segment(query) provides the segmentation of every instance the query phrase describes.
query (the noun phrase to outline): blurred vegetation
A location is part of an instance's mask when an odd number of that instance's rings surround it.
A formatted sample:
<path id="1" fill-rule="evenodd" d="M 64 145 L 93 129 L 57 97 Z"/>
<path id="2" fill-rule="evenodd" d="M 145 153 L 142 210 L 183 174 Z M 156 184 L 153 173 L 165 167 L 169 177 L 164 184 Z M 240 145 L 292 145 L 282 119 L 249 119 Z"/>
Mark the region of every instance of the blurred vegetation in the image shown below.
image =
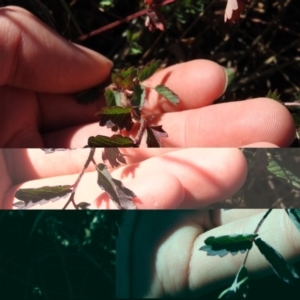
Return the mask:
<path id="1" fill-rule="evenodd" d="M 102 299 L 114 298 L 115 292 L 115 243 L 118 230 L 118 224 L 122 217 L 122 211 L 1 211 L 0 216 L 0 234 L 1 238 L 0 257 L 0 298 L 5 299 Z"/>

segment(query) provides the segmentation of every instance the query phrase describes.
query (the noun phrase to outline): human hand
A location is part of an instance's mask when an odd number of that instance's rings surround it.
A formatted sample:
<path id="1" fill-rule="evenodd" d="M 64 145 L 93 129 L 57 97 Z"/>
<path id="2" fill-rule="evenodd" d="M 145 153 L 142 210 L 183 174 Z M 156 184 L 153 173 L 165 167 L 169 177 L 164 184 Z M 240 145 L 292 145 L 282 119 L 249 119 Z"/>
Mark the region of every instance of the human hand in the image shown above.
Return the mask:
<path id="1" fill-rule="evenodd" d="M 89 136 L 111 134 L 110 130 L 100 127 L 96 121 L 95 113 L 106 104 L 103 97 L 94 103 L 84 106 L 77 103 L 71 94 L 98 84 L 108 77 L 112 64 L 98 53 L 66 41 L 25 10 L 17 7 L 0 8 L 0 65 L 2 70 L 0 80 L 0 122 L 1 126 L 0 147 L 5 148 L 35 147 L 42 148 L 76 148 L 85 146 Z M 147 82 L 151 86 L 163 83 L 179 95 L 180 102 L 177 106 L 167 103 L 158 97 L 156 93 L 151 93 L 143 108 L 149 116 L 155 115 L 152 125 L 161 124 L 170 137 L 162 140 L 163 147 L 238 147 L 259 142 L 268 142 L 283 147 L 287 146 L 293 141 L 295 132 L 293 121 L 288 111 L 280 104 L 270 99 L 262 98 L 212 105 L 215 100 L 220 97 L 226 88 L 226 76 L 223 68 L 215 63 L 205 60 L 198 60 L 172 66 L 153 75 Z"/>
<path id="2" fill-rule="evenodd" d="M 266 211 L 262 209 L 238 209 L 234 210 L 209 211 L 209 210 L 189 211 L 128 211 L 122 224 L 117 242 L 117 259 L 116 263 L 117 271 L 117 298 L 144 298 L 183 297 L 197 297 L 221 287 L 227 288 L 233 283 L 234 277 L 244 261 L 245 254 L 229 255 L 223 258 L 216 256 L 207 256 L 206 252 L 198 250 L 205 244 L 204 240 L 211 236 L 218 236 L 234 234 L 253 233 Z M 287 261 L 294 262 L 300 258 L 300 235 L 296 228 L 289 218 L 284 210 L 273 210 L 261 227 L 259 233 L 263 239 L 281 254 Z M 250 279 L 261 277 L 271 273 L 270 265 L 254 245 L 251 251 L 246 264 Z"/>
<path id="3" fill-rule="evenodd" d="M 138 209 L 196 208 L 206 206 L 225 199 L 237 191 L 244 183 L 247 173 L 247 162 L 239 149 L 233 148 L 188 148 L 184 149 L 170 148 L 146 149 L 148 148 L 134 149 L 127 148 L 119 150 L 126 155 L 127 164 L 112 171 L 113 178 L 121 180 L 125 186 L 133 191 L 138 197 L 133 199 Z M 88 156 L 89 149 L 80 149 L 61 151 L 46 155 L 41 149 L 2 149 L 0 164 L 1 171 L 0 190 L 0 208 L 11 209 L 13 201 L 19 201 L 13 197 L 18 188 L 36 188 L 44 186 L 71 185 L 75 182 Z M 79 184 L 75 197 L 76 203 L 87 202 L 91 204 L 91 208 L 116 208 L 115 204 L 110 200 L 97 184 L 97 173 L 92 163 Z M 67 200 L 61 200 L 54 202 L 49 202 L 43 206 L 37 205 L 33 208 L 39 209 L 54 208 L 58 209 L 63 207 Z M 97 149 L 94 158 L 97 164 L 101 158 L 102 149 Z"/>

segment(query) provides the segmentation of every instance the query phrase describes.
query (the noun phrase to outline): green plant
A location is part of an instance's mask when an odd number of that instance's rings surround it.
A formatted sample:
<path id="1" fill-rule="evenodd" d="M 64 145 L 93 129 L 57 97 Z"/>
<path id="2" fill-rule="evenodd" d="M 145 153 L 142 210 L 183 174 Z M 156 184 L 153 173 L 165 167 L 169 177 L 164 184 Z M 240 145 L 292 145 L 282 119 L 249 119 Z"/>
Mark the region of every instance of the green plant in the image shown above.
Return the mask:
<path id="1" fill-rule="evenodd" d="M 281 254 L 270 245 L 264 241 L 259 233 L 261 227 L 273 209 L 269 209 L 262 218 L 256 227 L 253 233 L 244 234 L 228 235 L 216 237 L 212 236 L 205 240 L 205 246 L 203 246 L 198 250 L 206 251 L 208 256 L 218 256 L 223 257 L 229 254 L 234 255 L 238 253 L 246 253 L 244 261 L 235 277 L 233 284 L 219 295 L 218 299 L 246 299 L 248 294 L 249 284 L 248 279 L 249 281 L 248 273 L 246 265 L 249 253 L 253 246 L 254 243 L 261 253 L 271 265 L 276 275 L 287 284 L 298 284 L 300 276 L 297 270 L 285 261 Z M 295 226 L 300 231 L 300 209 L 286 209 L 286 212 Z"/>

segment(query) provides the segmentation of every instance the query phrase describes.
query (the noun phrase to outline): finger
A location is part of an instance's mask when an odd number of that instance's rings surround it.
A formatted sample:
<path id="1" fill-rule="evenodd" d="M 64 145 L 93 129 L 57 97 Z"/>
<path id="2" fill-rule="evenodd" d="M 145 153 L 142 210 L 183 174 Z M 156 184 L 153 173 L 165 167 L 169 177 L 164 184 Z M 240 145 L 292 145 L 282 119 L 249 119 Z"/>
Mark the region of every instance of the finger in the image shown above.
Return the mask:
<path id="1" fill-rule="evenodd" d="M 159 116 L 157 120 L 153 120 L 153 124 L 162 124 L 164 129 L 169 134 L 168 138 L 162 139 L 163 146 L 170 147 L 238 147 L 259 142 L 266 142 L 274 144 L 281 147 L 289 146 L 293 140 L 295 135 L 295 126 L 292 117 L 285 107 L 273 100 L 264 98 L 255 99 L 237 102 L 223 103 L 189 111 L 169 113 Z"/>
<path id="2" fill-rule="evenodd" d="M 189 149 L 183 149 L 176 151 L 169 152 L 163 155 L 148 159 L 140 163 L 122 167 L 112 172 L 113 176 L 120 179 L 125 178 L 136 177 L 150 173 L 166 171 L 170 174 L 174 175 L 180 181 L 185 192 L 185 199 L 182 207 L 186 208 L 199 207 L 214 203 L 231 196 L 235 192 L 243 185 L 247 174 L 247 163 L 242 153 L 237 149 L 210 149 L 193 148 Z"/>
<path id="3" fill-rule="evenodd" d="M 228 255 L 224 258 L 220 258 L 215 256 L 207 256 L 207 252 L 198 250 L 205 244 L 204 240 L 210 236 L 219 236 L 240 233 L 252 233 L 264 214 L 264 212 L 254 214 L 250 213 L 248 218 L 239 218 L 235 221 L 203 233 L 203 219 L 201 223 L 201 211 L 193 217 L 188 218 L 177 230 L 166 236 L 157 248 L 155 255 L 155 272 L 152 276 L 153 280 L 151 286 L 148 287 L 146 297 L 161 297 L 164 295 L 199 296 L 219 287 L 230 285 L 233 279 L 243 262 L 245 257 L 244 255 Z M 299 233 L 287 216 L 284 210 L 274 210 L 263 225 L 259 231 L 262 239 L 274 248 L 286 259 L 292 261 L 299 259 L 300 249 L 300 237 Z M 271 270 L 270 266 L 266 259 L 261 255 L 256 247 L 253 247 L 247 261 L 247 267 L 251 278 L 268 274 Z M 172 273 L 171 268 L 177 270 L 176 274 Z M 135 290 L 139 292 L 137 287 Z M 141 296 L 145 297 L 145 293 Z"/>
<path id="4" fill-rule="evenodd" d="M 205 60 L 196 60 L 186 63 L 178 64 L 167 68 L 162 71 L 157 73 L 147 80 L 144 84 L 149 85 L 154 87 L 159 84 L 163 83 L 177 93 L 180 98 L 180 103 L 175 106 L 164 100 L 154 91 L 150 92 L 143 108 L 143 113 L 150 115 L 167 111 L 177 111 L 201 107 L 211 104 L 215 100 L 223 93 L 226 88 L 227 82 L 227 77 L 224 68 L 213 62 Z M 43 129 L 49 131 L 54 130 L 73 125 L 82 124 L 86 121 L 91 122 L 97 120 L 95 113 L 100 110 L 105 102 L 103 97 L 83 109 L 82 105 L 75 105 L 73 97 L 62 96 L 58 97 L 51 95 L 41 95 L 40 98 L 43 117 L 41 118 L 43 123 Z M 182 82 L 182 74 L 185 74 L 185 80 Z M 66 117 L 66 110 L 68 110 L 68 117 Z"/>
<path id="5" fill-rule="evenodd" d="M 258 98 L 256 99 L 226 103 L 204 107 L 203 108 L 179 112 L 167 113 L 152 119 L 151 125 L 162 125 L 169 137 L 161 139 L 163 147 L 243 147 L 250 144 L 264 142 L 283 147 L 289 146 L 294 139 L 295 133 L 295 126 L 292 118 L 289 112 L 280 104 L 273 100 L 265 98 Z M 104 135 L 111 136 L 111 131 L 103 127 L 99 127 L 99 124 L 91 124 L 84 126 L 70 128 L 57 132 L 44 135 L 45 144 L 54 147 L 82 147 L 86 142 L 89 136 Z"/>
<path id="6" fill-rule="evenodd" d="M 47 154 L 41 149 L 3 149 L 3 151 L 9 175 L 13 182 L 16 184 L 27 181 L 32 180 L 72 174 L 78 174 L 82 170 L 91 149 L 67 149 L 64 151 L 57 151 L 53 153 Z M 124 148 L 119 151 L 127 156 L 125 156 L 127 164 L 137 163 L 152 157 L 163 155 L 165 153 L 178 150 L 177 148 L 142 149 L 133 148 L 129 149 Z M 97 162 L 102 162 L 102 155 L 103 149 L 101 148 L 96 149 L 94 157 Z M 94 166 L 90 164 L 86 171 L 93 171 L 95 170 Z"/>
<path id="7" fill-rule="evenodd" d="M 12 183 L 9 176 L 6 166 L 5 157 L 1 148 L 0 150 L 0 167 L 1 171 L 0 176 L 0 209 L 4 208 L 3 207 L 6 195 L 7 192 Z"/>
<path id="8" fill-rule="evenodd" d="M 135 206 L 139 209 L 177 209 L 184 199 L 184 191 L 180 182 L 175 176 L 163 172 L 158 173 L 152 173 L 129 180 L 124 180 L 123 183 L 125 187 L 133 190 L 137 197 L 133 198 Z M 97 184 L 97 172 L 89 172 L 84 175 L 76 191 L 75 200 L 76 203 L 85 202 L 90 204 L 89 209 L 117 209 L 116 205 L 101 188 Z M 26 183 L 13 186 L 6 195 L 4 206 L 5 209 L 10 209 L 13 207 L 13 203 L 19 202 L 19 199 L 15 198 L 14 196 L 17 190 L 21 188 L 39 188 L 45 186 L 72 185 L 77 180 L 77 175 L 67 175 L 44 179 L 28 181 Z M 63 197 L 54 201 L 49 201 L 44 205 L 37 204 L 30 209 L 62 209 L 65 205 L 69 196 L 65 198 Z M 70 205 L 69 204 L 68 209 L 74 209 L 74 206 Z M 166 193 L 166 186 L 168 187 L 168 191 Z M 156 189 L 152 189 L 154 185 Z"/>
<path id="9" fill-rule="evenodd" d="M 209 105 L 222 95 L 226 89 L 227 83 L 227 76 L 224 68 L 214 62 L 206 60 L 195 60 L 188 62 L 175 65 L 154 74 L 151 78 L 143 83 L 148 86 L 155 87 L 156 85 L 163 84 L 177 94 L 180 100 L 179 105 L 173 105 L 161 97 L 156 92 L 152 90 L 149 95 L 148 99 L 143 107 L 143 112 L 150 115 L 164 113 L 162 112 L 180 111 L 197 108 Z"/>
<path id="10" fill-rule="evenodd" d="M 111 62 L 99 54 L 93 51 L 78 45 L 75 45 L 65 40 L 27 11 L 18 7 L 5 7 L 0 9 L 0 36 L 2 37 L 0 41 L 0 85 L 7 85 L 41 92 L 62 93 L 69 93 L 81 90 L 100 83 L 108 76 L 111 68 Z"/>

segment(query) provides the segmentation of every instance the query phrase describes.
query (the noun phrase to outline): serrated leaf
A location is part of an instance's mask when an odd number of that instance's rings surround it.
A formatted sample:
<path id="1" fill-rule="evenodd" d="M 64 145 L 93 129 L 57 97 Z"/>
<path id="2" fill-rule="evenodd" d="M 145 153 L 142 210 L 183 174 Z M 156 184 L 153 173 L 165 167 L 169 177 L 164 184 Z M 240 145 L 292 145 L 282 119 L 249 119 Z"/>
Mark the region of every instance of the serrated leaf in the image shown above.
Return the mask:
<path id="1" fill-rule="evenodd" d="M 286 211 L 291 220 L 298 230 L 299 232 L 300 230 L 300 209 L 286 209 Z"/>
<path id="2" fill-rule="evenodd" d="M 125 129 L 128 131 L 130 131 L 133 125 L 132 117 L 131 114 L 132 108 L 130 107 L 124 107 L 114 106 L 112 107 L 104 107 L 95 115 L 98 115 L 100 119 L 100 126 L 105 126 L 114 130 L 116 128 L 120 130 Z"/>
<path id="3" fill-rule="evenodd" d="M 161 62 L 158 60 L 152 60 L 152 61 L 148 63 L 139 71 L 138 75 L 138 79 L 141 81 L 143 81 L 150 77 L 160 68 Z"/>
<path id="4" fill-rule="evenodd" d="M 199 250 L 206 251 L 208 256 L 214 256 L 218 255 L 218 256 L 222 257 L 230 253 L 235 256 L 239 252 L 243 253 L 246 251 L 251 249 L 253 244 L 253 239 L 259 235 L 255 234 L 237 234 L 235 235 L 228 235 L 216 237 L 211 237 L 207 238 L 204 242 L 205 242 L 206 246 L 202 246 Z"/>
<path id="5" fill-rule="evenodd" d="M 258 238 L 254 241 L 259 250 L 265 257 L 271 265 L 276 275 L 285 282 L 288 283 L 293 283 L 298 279 L 300 278 L 299 275 L 295 269 L 285 261 L 281 254 L 268 244 L 259 238 Z"/>
<path id="6" fill-rule="evenodd" d="M 108 171 L 105 165 L 100 163 L 101 164 L 98 164 L 96 168 L 98 173 L 98 183 L 99 187 L 109 194 L 110 198 L 112 199 L 119 209 L 136 209 L 136 207 L 132 199 L 136 197 L 136 196 L 133 191 L 132 191 L 124 186 L 121 181 L 114 179 Z"/>
<path id="7" fill-rule="evenodd" d="M 42 205 L 50 201 L 54 202 L 59 200 L 64 197 L 65 197 L 73 191 L 72 186 L 68 185 L 63 185 L 65 186 L 59 185 L 61 186 L 57 186 L 49 187 L 51 186 L 46 186 L 39 188 L 34 188 L 20 189 L 15 193 L 15 197 L 23 202 L 17 202 L 12 205 L 21 209 L 27 209 L 38 204 Z"/>
<path id="8" fill-rule="evenodd" d="M 144 86 L 141 86 L 137 81 L 133 86 L 133 93 L 131 102 L 132 106 L 142 107 L 144 103 L 146 94 L 146 90 Z"/>
<path id="9" fill-rule="evenodd" d="M 104 149 L 102 153 L 102 158 L 103 162 L 108 161 L 113 169 L 119 166 L 121 164 L 119 163 L 126 164 L 126 161 L 123 154 L 120 152 L 118 148 L 104 148 Z"/>
<path id="10" fill-rule="evenodd" d="M 275 176 L 283 179 L 295 187 L 299 189 L 300 187 L 300 178 L 293 173 L 287 168 L 284 165 L 284 160 L 282 163 L 278 160 L 277 160 L 273 157 L 271 157 L 267 168 L 270 173 L 271 173 Z"/>
<path id="11" fill-rule="evenodd" d="M 248 292 L 249 288 L 248 281 L 248 272 L 245 266 L 243 265 L 242 265 L 237 274 L 233 283 L 229 288 L 225 290 L 219 295 L 218 299 L 246 299 Z"/>
<path id="12" fill-rule="evenodd" d="M 156 91 L 162 96 L 175 105 L 179 103 L 179 97 L 172 91 L 168 88 L 163 85 L 157 85 L 155 88 Z"/>
<path id="13" fill-rule="evenodd" d="M 91 147 L 134 147 L 136 146 L 134 142 L 131 138 L 122 136 L 123 135 L 114 135 L 110 137 L 99 135 L 94 137 L 89 137 L 88 142 L 88 146 Z"/>
<path id="14" fill-rule="evenodd" d="M 147 138 L 146 142 L 148 147 L 162 147 L 162 145 L 160 139 L 163 138 L 168 137 L 168 135 L 162 128 L 162 126 L 147 126 L 146 128 L 147 134 Z"/>

